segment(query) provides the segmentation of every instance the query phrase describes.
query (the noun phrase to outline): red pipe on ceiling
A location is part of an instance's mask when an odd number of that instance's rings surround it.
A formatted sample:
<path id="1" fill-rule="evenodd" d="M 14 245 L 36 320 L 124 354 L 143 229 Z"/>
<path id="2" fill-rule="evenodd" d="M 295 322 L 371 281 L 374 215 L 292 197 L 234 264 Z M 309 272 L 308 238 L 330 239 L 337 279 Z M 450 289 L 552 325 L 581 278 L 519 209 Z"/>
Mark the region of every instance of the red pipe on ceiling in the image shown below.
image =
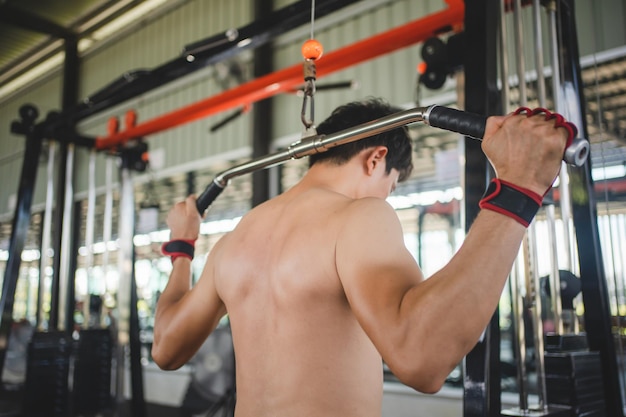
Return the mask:
<path id="1" fill-rule="evenodd" d="M 170 112 L 110 135 L 96 138 L 95 147 L 100 150 L 113 148 L 131 139 L 146 136 L 230 109 L 246 105 L 293 89 L 303 83 L 302 63 L 268 74 L 216 95 Z M 442 11 L 431 14 L 404 25 L 360 41 L 326 54 L 316 65 L 318 78 L 411 45 L 448 30 L 460 30 L 464 20 L 464 0 L 446 0 L 448 8 Z"/>

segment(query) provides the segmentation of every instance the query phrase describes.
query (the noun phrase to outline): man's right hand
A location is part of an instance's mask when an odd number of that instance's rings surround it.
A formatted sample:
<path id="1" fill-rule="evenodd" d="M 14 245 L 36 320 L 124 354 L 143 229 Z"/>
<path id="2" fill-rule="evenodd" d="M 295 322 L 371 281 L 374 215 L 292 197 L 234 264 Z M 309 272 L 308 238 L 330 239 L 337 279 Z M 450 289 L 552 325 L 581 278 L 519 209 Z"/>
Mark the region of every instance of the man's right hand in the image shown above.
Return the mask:
<path id="1" fill-rule="evenodd" d="M 555 119 L 547 120 L 545 114 L 540 113 L 529 117 L 524 114 L 516 115 L 512 113 L 505 116 L 493 116 L 488 118 L 482 144 L 482 148 L 495 170 L 498 178 L 527 189 L 543 196 L 552 185 L 559 172 L 569 132 L 565 128 L 557 127 Z"/>

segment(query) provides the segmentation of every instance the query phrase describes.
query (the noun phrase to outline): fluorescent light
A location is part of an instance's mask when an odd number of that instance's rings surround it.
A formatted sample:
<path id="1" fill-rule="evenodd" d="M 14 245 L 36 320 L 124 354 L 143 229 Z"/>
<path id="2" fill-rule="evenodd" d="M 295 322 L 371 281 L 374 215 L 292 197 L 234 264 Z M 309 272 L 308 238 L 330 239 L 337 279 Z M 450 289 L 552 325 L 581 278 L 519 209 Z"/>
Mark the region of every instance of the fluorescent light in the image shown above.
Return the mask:
<path id="1" fill-rule="evenodd" d="M 237 47 L 242 48 L 248 45 L 252 42 L 252 39 L 248 38 L 242 40 L 237 43 Z"/>
<path id="2" fill-rule="evenodd" d="M 460 201 L 463 197 L 463 192 L 462 187 L 459 186 L 444 190 L 436 190 L 417 193 L 412 193 L 401 196 L 391 196 L 386 199 L 394 209 L 404 209 L 419 206 L 428 206 L 437 203 L 447 203 L 455 199 Z"/>
<path id="3" fill-rule="evenodd" d="M 95 26 L 123 8 L 131 4 L 133 0 L 125 0 L 117 2 L 111 7 L 109 7 L 101 13 L 91 19 L 87 21 L 78 28 L 78 32 L 83 32 Z"/>
<path id="4" fill-rule="evenodd" d="M 133 241 L 134 245 L 137 247 L 143 246 L 147 246 L 151 244 L 151 240 L 149 235 L 144 234 L 139 234 L 134 236 Z"/>
<path id="5" fill-rule="evenodd" d="M 57 53 L 32 69 L 19 76 L 13 80 L 0 87 L 0 98 L 7 96 L 17 90 L 27 85 L 58 68 L 62 65 L 64 58 L 64 53 Z"/>
<path id="6" fill-rule="evenodd" d="M 39 250 L 35 249 L 28 250 L 23 250 L 21 256 L 21 260 L 25 262 L 31 262 L 40 259 L 40 254 Z M 4 250 L 0 250 L 0 261 L 8 261 L 9 257 L 9 251 Z"/>
<path id="7" fill-rule="evenodd" d="M 224 233 L 232 231 L 241 219 L 241 217 L 237 217 L 232 219 L 227 219 L 221 220 L 202 223 L 200 227 L 200 234 L 211 234 Z"/>
<path id="8" fill-rule="evenodd" d="M 592 168 L 592 177 L 594 181 L 613 179 L 625 177 L 626 175 L 626 165 L 622 164 L 623 165 L 618 165 L 603 167 Z"/>
<path id="9" fill-rule="evenodd" d="M 118 33 L 122 29 L 128 26 L 134 22 L 146 16 L 149 12 L 166 3 L 167 0 L 149 0 L 143 2 L 122 15 L 118 18 L 94 32 L 91 36 L 92 39 L 99 41 L 107 38 Z"/>
<path id="10" fill-rule="evenodd" d="M 30 249 L 32 250 L 23 250 L 22 253 L 21 257 L 22 261 L 27 262 L 31 262 L 40 259 L 40 254 L 39 250 L 35 249 Z"/>

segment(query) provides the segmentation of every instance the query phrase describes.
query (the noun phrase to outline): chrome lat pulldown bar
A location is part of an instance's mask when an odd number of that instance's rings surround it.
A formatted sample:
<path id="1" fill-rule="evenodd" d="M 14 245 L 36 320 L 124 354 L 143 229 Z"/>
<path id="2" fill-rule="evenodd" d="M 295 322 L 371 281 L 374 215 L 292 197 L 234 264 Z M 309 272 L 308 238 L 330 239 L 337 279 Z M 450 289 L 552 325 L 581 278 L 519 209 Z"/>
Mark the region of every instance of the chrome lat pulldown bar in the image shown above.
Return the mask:
<path id="1" fill-rule="evenodd" d="M 419 107 L 398 112 L 372 121 L 328 135 L 317 135 L 305 138 L 291 145 L 285 150 L 254 159 L 226 170 L 217 175 L 197 199 L 196 205 L 199 213 L 203 214 L 210 205 L 221 193 L 228 184 L 230 179 L 291 160 L 327 151 L 331 148 L 362 139 L 416 122 L 423 122 L 431 126 L 458 133 L 480 140 L 484 135 L 487 117 L 438 105 L 432 105 L 428 107 Z M 589 149 L 589 142 L 583 138 L 575 138 L 571 144 L 566 150 L 563 158 L 567 163 L 577 166 L 583 165 L 587 158 Z"/>

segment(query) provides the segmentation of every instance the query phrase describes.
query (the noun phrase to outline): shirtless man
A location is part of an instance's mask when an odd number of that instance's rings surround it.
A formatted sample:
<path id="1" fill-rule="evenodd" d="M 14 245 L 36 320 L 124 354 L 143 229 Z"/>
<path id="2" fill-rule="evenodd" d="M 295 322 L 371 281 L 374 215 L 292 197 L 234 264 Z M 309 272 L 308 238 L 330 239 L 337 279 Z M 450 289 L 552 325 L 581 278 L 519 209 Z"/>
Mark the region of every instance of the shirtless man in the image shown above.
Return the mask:
<path id="1" fill-rule="evenodd" d="M 382 359 L 402 382 L 424 393 L 437 392 L 451 371 L 474 346 L 494 312 L 526 229 L 519 221 L 488 206 L 479 213 L 460 250 L 444 268 L 425 281 L 417 263 L 404 246 L 401 225 L 392 207 L 385 201 L 399 180 L 405 179 L 411 171 L 410 139 L 402 128 L 311 156 L 311 168 L 296 186 L 251 210 L 234 230 L 219 241 L 209 255 L 198 283 L 190 290 L 190 259 L 176 256 L 168 285 L 158 301 L 152 356 L 162 369 L 177 369 L 190 358 L 227 312 L 231 321 L 237 364 L 237 417 L 291 416 L 306 417 L 373 417 L 381 414 L 383 372 Z M 568 132 L 543 116 L 510 115 L 489 118 L 482 146 L 500 179 L 542 197 L 557 176 Z M 318 133 L 330 133 L 395 112 L 377 101 L 340 107 L 318 129 Z M 191 196 L 174 207 L 168 217 L 172 239 L 196 240 L 201 219 L 196 210 L 195 197 Z"/>

